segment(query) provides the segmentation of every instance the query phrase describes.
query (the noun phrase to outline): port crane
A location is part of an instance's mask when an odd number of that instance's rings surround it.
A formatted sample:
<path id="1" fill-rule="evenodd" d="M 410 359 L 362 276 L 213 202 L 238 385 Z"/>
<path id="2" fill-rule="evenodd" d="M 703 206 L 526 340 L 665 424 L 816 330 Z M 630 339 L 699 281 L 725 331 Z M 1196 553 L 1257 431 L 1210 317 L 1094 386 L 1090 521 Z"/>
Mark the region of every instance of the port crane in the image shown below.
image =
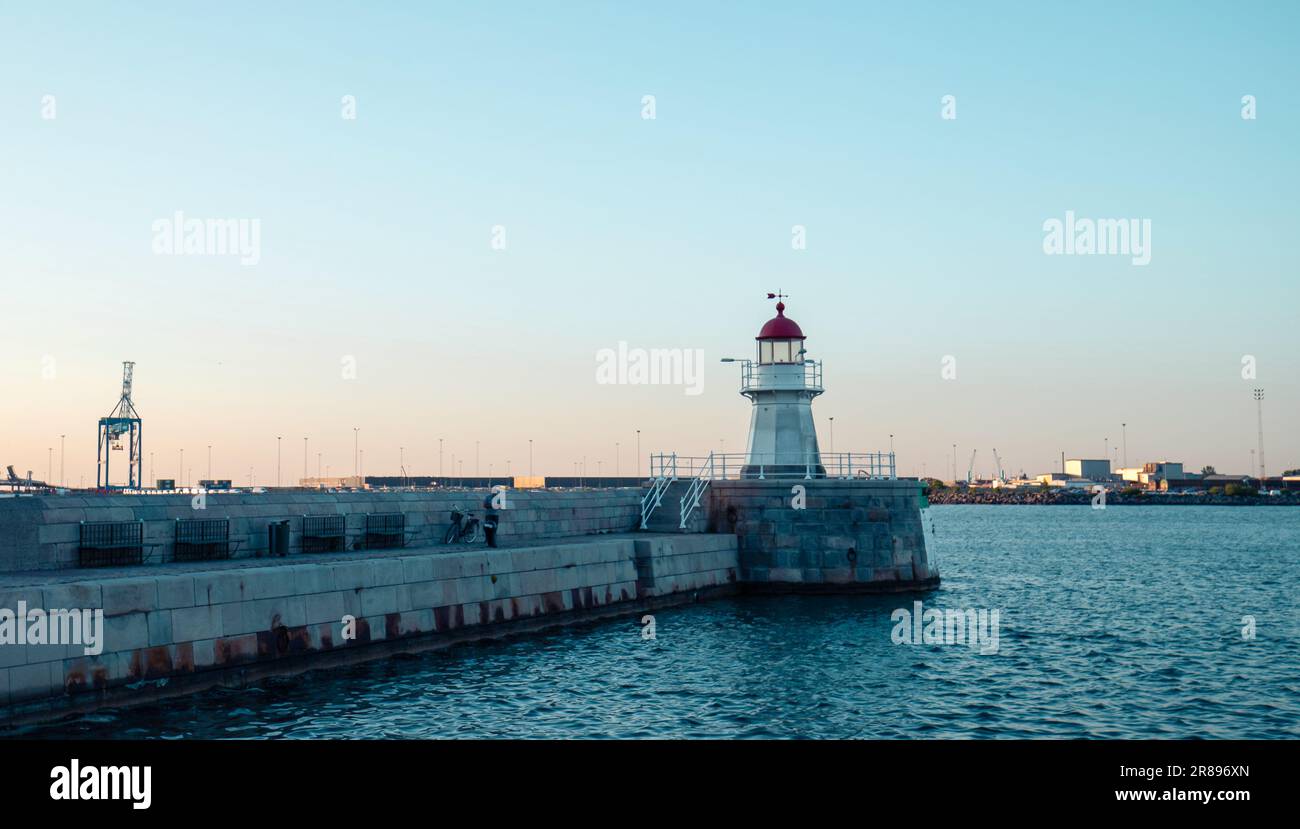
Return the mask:
<path id="1" fill-rule="evenodd" d="M 133 373 L 134 362 L 124 361 L 121 396 L 116 406 L 107 417 L 100 418 L 98 422 L 96 488 L 122 488 L 111 483 L 110 472 L 110 452 L 127 450 L 128 470 L 126 488 L 138 488 L 143 486 L 142 467 L 142 421 L 133 404 L 132 397 Z M 126 447 L 121 441 L 126 436 Z"/>
<path id="2" fill-rule="evenodd" d="M 37 480 L 32 477 L 32 471 L 28 470 L 25 478 L 17 475 L 12 465 L 7 465 L 7 478 L 0 479 L 0 487 L 8 487 L 12 492 L 27 491 L 52 491 L 53 487 L 45 482 Z"/>
<path id="3" fill-rule="evenodd" d="M 992 449 L 995 461 L 997 477 L 995 483 L 999 485 L 1005 483 L 1006 479 L 1001 459 L 995 448 Z"/>
<path id="4" fill-rule="evenodd" d="M 973 471 L 973 467 L 978 450 L 976 448 L 972 453 L 968 466 L 966 481 L 967 487 L 972 483 Z"/>

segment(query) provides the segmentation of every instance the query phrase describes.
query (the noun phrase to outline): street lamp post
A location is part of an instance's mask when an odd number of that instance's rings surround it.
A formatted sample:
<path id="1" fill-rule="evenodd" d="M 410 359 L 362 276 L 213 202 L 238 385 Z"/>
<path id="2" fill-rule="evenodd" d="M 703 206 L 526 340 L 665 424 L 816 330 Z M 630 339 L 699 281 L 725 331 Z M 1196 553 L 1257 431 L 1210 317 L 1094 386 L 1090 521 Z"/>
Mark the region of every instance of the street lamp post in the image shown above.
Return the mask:
<path id="1" fill-rule="evenodd" d="M 276 485 L 278 489 L 282 484 L 281 444 L 282 436 L 277 436 L 277 468 Z"/>
<path id="2" fill-rule="evenodd" d="M 1260 486 L 1264 488 L 1265 474 L 1265 467 L 1264 446 L 1262 426 L 1262 402 L 1264 395 L 1264 389 L 1255 389 L 1253 395 L 1257 403 L 1258 433 L 1258 453 Z"/>

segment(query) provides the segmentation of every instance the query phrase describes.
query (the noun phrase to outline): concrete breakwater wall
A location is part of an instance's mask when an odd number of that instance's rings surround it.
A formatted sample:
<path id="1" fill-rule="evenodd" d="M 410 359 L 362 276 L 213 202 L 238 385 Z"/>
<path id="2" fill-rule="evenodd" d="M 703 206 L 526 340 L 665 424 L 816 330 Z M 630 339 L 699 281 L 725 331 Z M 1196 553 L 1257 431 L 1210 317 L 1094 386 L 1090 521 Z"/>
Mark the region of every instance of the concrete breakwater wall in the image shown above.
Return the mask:
<path id="1" fill-rule="evenodd" d="M 716 481 L 710 489 L 709 525 L 712 532 L 734 533 L 737 537 L 741 578 L 748 592 L 881 592 L 922 589 L 939 584 L 939 574 L 928 553 L 921 517 L 921 487 L 916 481 L 856 479 L 852 480 L 815 479 L 782 481 Z"/>
<path id="2" fill-rule="evenodd" d="M 76 566 L 81 522 L 143 522 L 144 561 L 156 563 L 171 561 L 176 520 L 229 518 L 231 558 L 254 557 L 267 554 L 269 522 L 290 520 L 290 553 L 302 551 L 302 516 L 344 515 L 346 527 L 346 549 L 353 549 L 364 534 L 366 514 L 403 513 L 407 547 L 440 543 L 449 524 L 452 507 L 456 504 L 482 518 L 485 489 L 411 492 L 324 492 L 288 491 L 247 494 L 208 493 L 199 502 L 189 495 L 93 495 L 39 496 L 0 499 L 0 572 L 59 569 Z M 506 493 L 498 536 L 503 544 L 630 530 L 639 524 L 641 489 L 573 490 L 512 490 Z"/>
<path id="3" fill-rule="evenodd" d="M 153 698 L 221 684 L 239 685 L 257 678 L 553 625 L 594 616 L 627 613 L 737 591 L 738 571 L 735 536 L 624 534 L 501 549 L 478 548 L 325 554 L 300 564 L 278 559 L 265 562 L 215 562 L 9 575 L 0 580 L 0 608 L 99 609 L 103 611 L 102 653 L 87 656 L 81 644 L 0 644 L 0 719 L 46 718 L 68 710 Z M 355 639 L 344 638 L 344 616 L 355 617 Z"/>

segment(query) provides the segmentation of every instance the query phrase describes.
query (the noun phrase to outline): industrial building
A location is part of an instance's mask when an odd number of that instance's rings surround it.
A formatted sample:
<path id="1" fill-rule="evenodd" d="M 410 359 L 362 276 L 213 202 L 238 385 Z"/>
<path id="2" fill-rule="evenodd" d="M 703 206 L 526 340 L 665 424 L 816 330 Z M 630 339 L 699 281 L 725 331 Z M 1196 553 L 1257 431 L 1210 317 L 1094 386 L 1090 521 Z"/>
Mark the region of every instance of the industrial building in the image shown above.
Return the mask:
<path id="1" fill-rule="evenodd" d="M 1091 481 L 1107 481 L 1111 475 L 1110 463 L 1109 459 L 1066 459 L 1064 471 L 1067 476 L 1087 479 Z"/>

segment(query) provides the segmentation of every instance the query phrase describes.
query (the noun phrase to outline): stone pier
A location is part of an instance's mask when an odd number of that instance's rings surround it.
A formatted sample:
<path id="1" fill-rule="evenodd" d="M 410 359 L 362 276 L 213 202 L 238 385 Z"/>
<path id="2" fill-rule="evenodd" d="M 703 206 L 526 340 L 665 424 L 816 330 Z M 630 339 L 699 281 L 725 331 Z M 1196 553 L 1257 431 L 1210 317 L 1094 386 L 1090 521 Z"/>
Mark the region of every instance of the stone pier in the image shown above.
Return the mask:
<path id="1" fill-rule="evenodd" d="M 167 564 L 0 575 L 0 609 L 102 609 L 101 653 L 88 656 L 81 644 L 0 644 L 0 722 L 54 717 L 69 711 L 153 699 L 219 685 L 242 686 L 257 679 L 517 633 L 604 616 L 635 613 L 739 591 L 735 537 L 723 535 L 621 534 L 557 540 L 503 549 L 459 545 L 434 548 L 325 554 L 288 559 Z M 348 619 L 355 638 L 346 637 Z"/>
<path id="2" fill-rule="evenodd" d="M 454 505 L 482 517 L 486 491 L 461 491 L 227 494 L 209 493 L 202 502 L 185 495 L 61 496 L 0 498 L 0 638 L 6 612 L 12 625 L 19 609 L 103 611 L 102 652 L 87 655 L 80 644 L 0 644 L 0 722 L 47 718 L 73 710 L 152 699 L 218 685 L 241 686 L 269 675 L 286 674 L 580 621 L 746 592 L 854 593 L 929 589 L 939 583 L 921 526 L 921 488 L 915 481 L 814 479 L 713 481 L 684 532 L 673 508 L 687 487 L 679 481 L 653 532 L 636 532 L 644 489 L 510 491 L 501 514 L 500 548 L 440 543 Z M 82 522 L 130 522 L 143 539 L 143 563 L 124 567 L 79 568 L 80 527 Z M 178 519 L 229 519 L 230 559 L 214 561 L 177 561 Z M 343 516 L 338 552 L 307 552 L 301 535 L 309 517 Z M 367 550 L 366 515 L 404 515 L 403 548 Z M 267 524 L 289 521 L 289 557 L 268 558 Z"/>
<path id="3" fill-rule="evenodd" d="M 747 591 L 819 593 L 888 592 L 924 589 L 938 585 L 939 575 L 929 558 L 921 518 L 922 493 L 917 481 L 862 479 L 812 479 L 715 481 L 710 487 L 709 530 L 737 536 L 741 579 Z"/>

